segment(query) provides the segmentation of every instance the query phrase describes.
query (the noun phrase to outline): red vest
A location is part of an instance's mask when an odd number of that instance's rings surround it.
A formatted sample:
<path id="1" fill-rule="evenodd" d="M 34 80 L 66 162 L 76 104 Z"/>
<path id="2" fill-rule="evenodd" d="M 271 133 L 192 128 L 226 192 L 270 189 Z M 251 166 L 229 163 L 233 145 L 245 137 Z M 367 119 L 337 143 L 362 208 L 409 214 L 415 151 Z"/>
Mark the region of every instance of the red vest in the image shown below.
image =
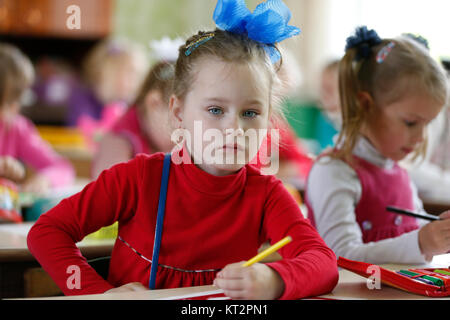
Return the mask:
<path id="1" fill-rule="evenodd" d="M 361 197 L 355 208 L 356 220 L 362 232 L 364 244 L 365 243 L 396 237 L 419 228 L 415 218 L 397 214 L 386 211 L 386 206 L 393 206 L 409 210 L 414 210 L 413 196 L 407 171 L 396 164 L 390 169 L 381 168 L 359 157 L 353 156 L 355 162 L 350 165 L 357 173 L 362 189 Z M 308 218 L 315 227 L 314 213 L 306 197 L 305 202 L 308 209 Z M 328 183 L 324 181 L 321 183 Z"/>

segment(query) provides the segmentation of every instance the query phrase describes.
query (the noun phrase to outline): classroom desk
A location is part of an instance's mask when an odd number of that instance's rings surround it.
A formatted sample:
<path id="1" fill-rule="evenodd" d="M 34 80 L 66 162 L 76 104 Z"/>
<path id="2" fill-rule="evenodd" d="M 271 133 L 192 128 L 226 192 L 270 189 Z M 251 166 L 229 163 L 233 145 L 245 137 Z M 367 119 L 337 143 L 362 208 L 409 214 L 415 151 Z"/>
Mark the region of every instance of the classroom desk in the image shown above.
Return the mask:
<path id="1" fill-rule="evenodd" d="M 28 233 L 34 222 L 27 222 L 19 224 L 0 224 L 0 298 L 11 297 L 25 297 L 25 284 L 24 275 L 27 270 L 39 267 L 39 263 L 34 258 L 28 249 L 26 239 Z M 85 258 L 91 259 L 108 256 L 110 256 L 115 240 L 111 239 L 100 240 L 100 239 L 86 239 L 76 244 Z"/>
<path id="2" fill-rule="evenodd" d="M 330 299 L 339 300 L 437 300 L 450 300 L 450 297 L 444 298 L 432 298 L 413 294 L 381 284 L 381 288 L 372 290 L 368 289 L 367 284 L 367 279 L 342 268 L 339 272 L 339 283 L 331 293 L 320 296 L 312 299 L 322 299 L 326 300 Z M 218 287 L 212 286 L 200 286 L 196 287 L 192 287 L 146 291 L 88 295 L 72 296 L 63 296 L 43 298 L 33 298 L 43 300 L 170 300 L 208 292 L 216 291 Z M 448 267 L 450 264 L 450 254 L 437 256 L 428 265 L 422 265 L 419 267 Z M 411 266 L 389 264 L 390 265 L 380 265 L 386 269 L 396 270 L 415 267 Z"/>

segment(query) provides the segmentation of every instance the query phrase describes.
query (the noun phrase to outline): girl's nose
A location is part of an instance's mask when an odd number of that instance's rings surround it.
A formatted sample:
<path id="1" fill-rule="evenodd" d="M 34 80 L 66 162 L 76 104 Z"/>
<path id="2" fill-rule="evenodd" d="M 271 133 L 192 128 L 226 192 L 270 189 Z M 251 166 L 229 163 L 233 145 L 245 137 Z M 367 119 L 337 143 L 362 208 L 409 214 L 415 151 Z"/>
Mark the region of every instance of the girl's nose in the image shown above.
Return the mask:
<path id="1" fill-rule="evenodd" d="M 226 129 L 226 130 L 229 134 L 232 130 L 234 134 L 235 135 L 244 135 L 244 130 L 242 122 L 239 116 L 237 115 L 235 116 L 233 116 L 227 124 Z"/>

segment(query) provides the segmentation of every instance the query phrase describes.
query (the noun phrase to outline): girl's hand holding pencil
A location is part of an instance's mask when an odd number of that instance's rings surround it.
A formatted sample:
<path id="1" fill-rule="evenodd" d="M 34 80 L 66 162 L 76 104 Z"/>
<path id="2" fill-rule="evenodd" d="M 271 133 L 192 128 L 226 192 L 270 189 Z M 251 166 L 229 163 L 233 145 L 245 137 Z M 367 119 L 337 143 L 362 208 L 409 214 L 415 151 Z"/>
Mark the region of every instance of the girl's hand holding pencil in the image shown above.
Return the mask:
<path id="1" fill-rule="evenodd" d="M 450 252 L 450 211 L 447 211 L 438 216 L 434 216 L 410 211 L 395 207 L 389 206 L 385 210 L 392 212 L 426 220 L 433 221 L 433 223 L 430 223 L 422 227 L 419 232 L 419 246 L 422 253 L 429 262 L 435 254 L 436 255 Z"/>
<path id="2" fill-rule="evenodd" d="M 450 251 L 450 211 L 446 211 L 439 216 L 439 220 L 429 223 L 423 226 L 419 231 L 419 246 L 421 251 L 425 256 L 427 260 L 431 260 L 434 255 L 442 254 L 446 253 Z"/>
<path id="3" fill-rule="evenodd" d="M 248 261 L 243 261 L 225 266 L 217 275 L 214 281 L 214 285 L 223 290 L 225 295 L 233 299 L 243 299 L 247 300 L 256 299 L 260 300 L 271 299 L 276 299 L 280 297 L 284 290 L 284 282 L 278 273 L 267 265 L 258 262 L 272 253 L 276 251 L 291 241 L 291 237 L 286 237 Z"/>

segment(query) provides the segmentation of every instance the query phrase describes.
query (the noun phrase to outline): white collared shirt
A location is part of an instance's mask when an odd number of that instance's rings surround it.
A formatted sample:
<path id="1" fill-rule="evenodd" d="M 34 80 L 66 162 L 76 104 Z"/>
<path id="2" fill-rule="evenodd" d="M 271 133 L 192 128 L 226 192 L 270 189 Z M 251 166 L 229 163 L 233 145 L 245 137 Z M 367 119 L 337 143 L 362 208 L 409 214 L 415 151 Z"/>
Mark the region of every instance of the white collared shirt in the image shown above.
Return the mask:
<path id="1" fill-rule="evenodd" d="M 362 188 L 356 172 L 346 162 L 326 156 L 320 158 L 313 166 L 308 177 L 306 197 L 313 211 L 317 230 L 327 244 L 335 253 L 339 257 L 376 264 L 389 263 L 397 263 L 414 264 L 427 262 L 419 249 L 418 230 L 403 234 L 395 238 L 386 239 L 375 242 L 363 243 L 361 230 L 356 220 L 355 208 L 361 198 Z M 360 137 L 357 142 L 353 154 L 381 168 L 390 169 L 396 164 L 393 160 L 383 157 L 371 144 L 366 138 Z M 411 182 L 415 211 L 424 212 L 422 201 L 419 199 L 416 187 Z M 425 222 L 418 221 L 419 225 Z"/>

